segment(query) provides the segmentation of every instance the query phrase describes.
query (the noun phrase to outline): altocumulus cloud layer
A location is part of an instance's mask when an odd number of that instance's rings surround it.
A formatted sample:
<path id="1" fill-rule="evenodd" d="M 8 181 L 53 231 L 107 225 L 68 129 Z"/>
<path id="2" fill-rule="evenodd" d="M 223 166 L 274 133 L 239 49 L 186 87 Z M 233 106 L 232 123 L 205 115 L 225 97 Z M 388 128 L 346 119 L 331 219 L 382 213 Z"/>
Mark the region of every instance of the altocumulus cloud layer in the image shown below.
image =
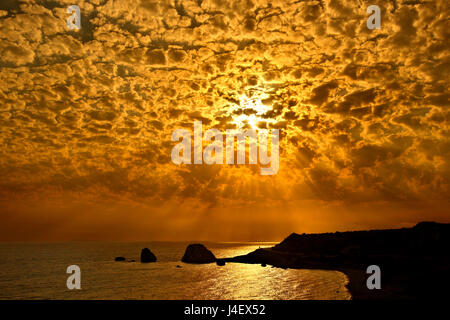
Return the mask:
<path id="1" fill-rule="evenodd" d="M 200 231 L 220 224 L 236 231 L 224 232 L 219 237 L 251 237 L 273 230 L 273 238 L 295 229 L 320 230 L 345 225 L 349 228 L 407 223 L 429 219 L 448 220 L 450 215 L 449 68 L 450 6 L 447 0 L 425 1 L 328 0 L 310 1 L 226 1 L 222 0 L 168 1 L 93 0 L 89 1 L 7 1 L 0 2 L 0 193 L 4 238 L 24 237 L 39 238 L 44 234 L 94 237 L 94 233 L 104 236 L 119 225 L 137 232 L 151 229 L 154 222 L 165 232 L 187 228 L 206 237 L 211 235 Z M 202 120 L 204 129 L 245 127 L 276 128 L 281 130 L 280 169 L 276 176 L 261 177 L 257 166 L 176 166 L 170 162 L 171 134 L 177 127 L 192 129 L 195 120 Z M 66 7 L 78 4 L 82 12 L 81 31 L 68 31 Z M 368 30 L 366 8 L 377 3 L 382 10 L 380 30 Z"/>

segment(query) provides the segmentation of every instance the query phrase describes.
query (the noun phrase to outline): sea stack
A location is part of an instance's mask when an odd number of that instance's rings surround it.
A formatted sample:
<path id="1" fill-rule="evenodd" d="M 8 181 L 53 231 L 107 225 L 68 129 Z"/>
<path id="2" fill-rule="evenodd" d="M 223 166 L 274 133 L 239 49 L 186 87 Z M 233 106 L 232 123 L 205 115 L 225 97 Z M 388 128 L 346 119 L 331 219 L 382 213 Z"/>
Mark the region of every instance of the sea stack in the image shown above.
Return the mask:
<path id="1" fill-rule="evenodd" d="M 203 264 L 208 263 L 212 263 L 216 261 L 214 254 L 203 245 L 201 244 L 190 244 L 186 249 L 181 261 L 186 263 Z"/>
<path id="2" fill-rule="evenodd" d="M 220 266 L 225 266 L 226 262 L 225 259 L 217 259 L 216 262 L 217 265 Z"/>
<path id="3" fill-rule="evenodd" d="M 157 258 L 156 257 L 148 248 L 143 248 L 141 252 L 141 262 L 144 263 L 156 262 Z"/>

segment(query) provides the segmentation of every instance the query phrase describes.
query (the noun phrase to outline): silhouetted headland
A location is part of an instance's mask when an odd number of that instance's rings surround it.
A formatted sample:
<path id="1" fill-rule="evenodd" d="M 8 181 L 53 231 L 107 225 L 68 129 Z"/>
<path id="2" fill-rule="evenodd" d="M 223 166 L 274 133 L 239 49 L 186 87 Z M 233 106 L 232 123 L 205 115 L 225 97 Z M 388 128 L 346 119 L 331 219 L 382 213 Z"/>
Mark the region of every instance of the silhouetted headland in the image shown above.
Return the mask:
<path id="1" fill-rule="evenodd" d="M 268 265 L 282 268 L 323 269 L 343 271 L 349 278 L 348 288 L 354 299 L 442 298 L 448 295 L 446 291 L 450 283 L 450 224 L 444 224 L 432 222 L 422 222 L 411 228 L 380 230 L 341 232 L 317 234 L 298 234 L 294 233 L 272 248 L 258 249 L 248 254 L 231 258 L 217 259 L 217 265 L 223 265 L 227 262 L 232 262 Z M 369 265 L 378 265 L 381 270 L 381 289 L 375 289 L 369 290 L 366 285 L 366 280 L 370 275 L 365 272 Z"/>

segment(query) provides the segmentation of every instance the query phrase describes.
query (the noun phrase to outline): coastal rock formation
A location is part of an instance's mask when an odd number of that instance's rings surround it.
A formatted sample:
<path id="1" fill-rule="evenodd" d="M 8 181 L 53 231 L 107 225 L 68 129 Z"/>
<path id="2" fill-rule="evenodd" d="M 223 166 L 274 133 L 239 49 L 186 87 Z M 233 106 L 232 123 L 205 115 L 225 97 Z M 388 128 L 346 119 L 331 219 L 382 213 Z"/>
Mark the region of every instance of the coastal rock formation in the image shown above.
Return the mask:
<path id="1" fill-rule="evenodd" d="M 203 245 L 201 244 L 190 244 L 186 249 L 181 261 L 187 263 L 194 263 L 199 264 L 208 263 L 212 263 L 216 261 L 214 254 Z"/>
<path id="2" fill-rule="evenodd" d="M 145 263 L 156 262 L 157 258 L 156 257 L 148 248 L 143 248 L 141 252 L 141 258 L 140 258 L 142 263 Z"/>
<path id="3" fill-rule="evenodd" d="M 393 229 L 383 230 L 358 231 L 300 235 L 293 233 L 279 244 L 273 247 L 274 250 L 281 252 L 286 252 L 310 255 L 347 255 L 352 256 L 377 255 L 394 255 L 398 254 L 410 256 L 435 255 L 447 255 L 450 243 L 450 224 L 442 224 L 431 222 L 421 222 L 412 228 Z"/>
<path id="4" fill-rule="evenodd" d="M 127 259 L 124 257 L 117 257 L 116 256 L 115 261 L 124 261 Z"/>
<path id="5" fill-rule="evenodd" d="M 281 268 L 335 270 L 344 272 L 348 277 L 350 281 L 347 286 L 354 299 L 393 299 L 442 297 L 442 291 L 450 286 L 450 224 L 444 224 L 432 222 L 422 222 L 411 228 L 327 233 L 319 234 L 292 234 L 280 243 L 271 248 L 258 249 L 245 255 L 228 258 L 220 259 L 221 263 L 230 262 L 269 265 Z M 366 285 L 367 275 L 366 268 L 371 265 L 376 265 L 380 267 L 382 274 L 382 290 L 369 290 Z"/>
<path id="6" fill-rule="evenodd" d="M 217 265 L 220 266 L 225 266 L 226 262 L 222 259 L 217 259 L 216 262 Z"/>

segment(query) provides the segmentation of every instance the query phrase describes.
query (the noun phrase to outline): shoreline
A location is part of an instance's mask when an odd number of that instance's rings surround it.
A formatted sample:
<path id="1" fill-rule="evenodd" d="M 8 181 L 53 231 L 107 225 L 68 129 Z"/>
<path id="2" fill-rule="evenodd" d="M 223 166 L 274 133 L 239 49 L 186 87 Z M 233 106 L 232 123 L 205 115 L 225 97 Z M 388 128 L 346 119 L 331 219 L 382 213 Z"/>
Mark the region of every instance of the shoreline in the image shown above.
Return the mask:
<path id="1" fill-rule="evenodd" d="M 344 273 L 348 277 L 347 289 L 352 296 L 352 300 L 368 300 L 427 299 L 434 298 L 438 299 L 445 295 L 444 291 L 450 286 L 450 224 L 443 224 L 432 222 L 422 222 L 411 228 L 342 232 L 318 234 L 292 234 L 278 244 L 270 248 L 260 248 L 244 255 L 215 260 L 219 266 L 224 265 L 228 262 L 269 265 L 280 268 L 333 270 Z M 369 267 L 375 265 L 380 269 L 381 289 L 367 289 L 367 279 L 373 274 L 365 272 Z"/>

